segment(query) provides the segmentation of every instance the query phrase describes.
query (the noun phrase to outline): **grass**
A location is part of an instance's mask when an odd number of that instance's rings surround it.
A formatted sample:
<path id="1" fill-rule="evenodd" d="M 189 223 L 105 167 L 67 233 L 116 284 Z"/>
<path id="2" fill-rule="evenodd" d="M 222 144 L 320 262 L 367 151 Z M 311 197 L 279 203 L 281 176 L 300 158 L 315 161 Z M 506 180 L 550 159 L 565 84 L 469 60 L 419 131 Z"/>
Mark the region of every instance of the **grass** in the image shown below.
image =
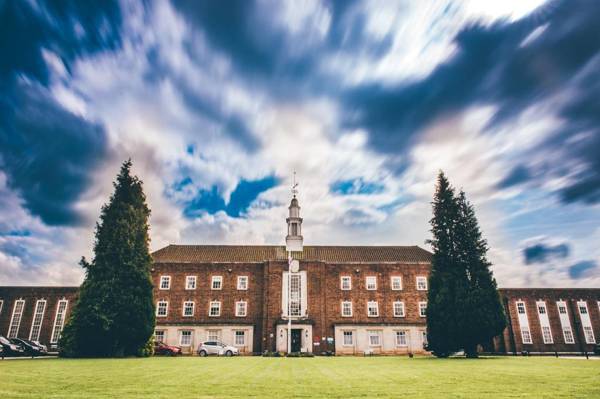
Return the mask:
<path id="1" fill-rule="evenodd" d="M 163 358 L 156 357 L 143 359 L 96 359 L 76 360 L 60 359 L 0 361 L 0 398 L 113 398 L 136 397 L 184 399 L 182 398 L 311 397 L 341 398 L 356 397 L 386 397 L 415 396 L 422 398 L 475 398 L 522 397 L 526 398 L 589 397 L 600 398 L 600 361 L 535 357 L 494 357 L 475 360 L 396 357 L 281 358 L 242 357 L 238 358 L 201 358 L 195 357 Z"/>

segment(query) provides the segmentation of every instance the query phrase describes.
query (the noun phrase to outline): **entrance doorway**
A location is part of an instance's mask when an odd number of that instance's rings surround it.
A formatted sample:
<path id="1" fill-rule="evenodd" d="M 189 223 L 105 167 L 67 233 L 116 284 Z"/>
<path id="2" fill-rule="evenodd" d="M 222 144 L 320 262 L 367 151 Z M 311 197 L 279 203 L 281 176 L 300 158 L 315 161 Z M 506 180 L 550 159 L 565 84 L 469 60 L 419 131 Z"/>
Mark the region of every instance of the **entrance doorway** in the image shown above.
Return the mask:
<path id="1" fill-rule="evenodd" d="M 292 353 L 301 351 L 301 347 L 302 329 L 292 329 L 291 332 L 291 351 Z"/>

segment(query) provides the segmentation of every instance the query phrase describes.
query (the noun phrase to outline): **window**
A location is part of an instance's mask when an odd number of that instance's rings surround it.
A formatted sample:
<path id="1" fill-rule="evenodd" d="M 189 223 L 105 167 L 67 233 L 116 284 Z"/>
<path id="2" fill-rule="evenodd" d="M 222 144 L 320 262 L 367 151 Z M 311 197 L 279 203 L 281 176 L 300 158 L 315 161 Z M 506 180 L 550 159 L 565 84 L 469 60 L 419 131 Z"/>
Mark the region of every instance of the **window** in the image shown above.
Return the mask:
<path id="1" fill-rule="evenodd" d="M 25 300 L 16 300 L 15 302 L 11 319 L 8 333 L 7 338 L 16 338 L 18 335 L 21 320 L 25 304 Z"/>
<path id="2" fill-rule="evenodd" d="M 587 305 L 579 303 L 579 310 L 580 314 L 588 314 L 588 312 Z"/>
<path id="3" fill-rule="evenodd" d="M 408 346 L 407 343 L 407 332 L 405 331 L 396 331 L 395 340 L 396 338 L 396 346 L 404 347 Z"/>
<path id="4" fill-rule="evenodd" d="M 297 223 L 293 222 L 291 224 L 291 235 L 293 236 L 297 236 L 298 234 L 298 227 Z"/>
<path id="5" fill-rule="evenodd" d="M 376 276 L 367 276 L 366 279 L 366 289 L 369 290 L 376 290 L 377 288 L 377 281 Z"/>
<path id="6" fill-rule="evenodd" d="M 161 276 L 160 279 L 160 287 L 159 285 L 160 290 L 166 290 L 170 289 L 171 276 Z"/>
<path id="7" fill-rule="evenodd" d="M 591 326 L 585 326 L 583 327 L 585 339 L 587 344 L 593 344 L 595 343 L 595 339 L 593 331 Z"/>
<path id="8" fill-rule="evenodd" d="M 394 276 L 392 277 L 391 278 L 391 289 L 394 290 L 402 290 L 402 278 L 399 276 Z"/>
<path id="9" fill-rule="evenodd" d="M 521 327 L 521 331 L 523 344 L 532 344 L 532 341 L 530 332 L 528 327 Z"/>
<path id="10" fill-rule="evenodd" d="M 247 290 L 248 288 L 248 276 L 238 276 L 237 279 L 237 289 L 240 290 Z"/>
<path id="11" fill-rule="evenodd" d="M 186 276 L 186 290 L 195 290 L 197 285 L 197 277 L 195 276 Z"/>
<path id="12" fill-rule="evenodd" d="M 165 339 L 166 335 L 164 330 L 155 330 L 154 337 L 155 342 L 165 342 Z"/>
<path id="13" fill-rule="evenodd" d="M 290 281 L 290 316 L 301 316 L 301 275 L 292 273 Z"/>
<path id="14" fill-rule="evenodd" d="M 241 330 L 237 330 L 236 332 L 235 330 L 234 341 L 234 345 L 239 346 L 245 346 L 245 331 Z"/>
<path id="15" fill-rule="evenodd" d="M 574 337 L 572 333 L 571 327 L 563 327 L 563 334 L 565 341 L 566 344 L 574 344 Z"/>
<path id="16" fill-rule="evenodd" d="M 180 333 L 180 346 L 190 346 L 192 343 L 192 331 L 190 330 L 181 330 Z"/>
<path id="17" fill-rule="evenodd" d="M 222 288 L 222 276 L 212 276 L 211 287 L 212 290 L 221 290 Z"/>
<path id="18" fill-rule="evenodd" d="M 427 302 L 419 302 L 419 316 L 422 317 L 426 317 L 427 306 Z"/>
<path id="19" fill-rule="evenodd" d="M 353 346 L 353 331 L 343 331 L 343 345 L 346 346 Z"/>
<path id="20" fill-rule="evenodd" d="M 567 309 L 564 303 L 559 303 L 557 304 L 558 308 L 559 314 L 567 314 Z"/>
<path id="21" fill-rule="evenodd" d="M 52 333 L 50 343 L 57 343 L 59 339 L 64 325 L 68 303 L 69 302 L 65 299 L 58 301 L 56 314 Z"/>
<path id="22" fill-rule="evenodd" d="M 208 330 L 207 336 L 207 340 L 210 341 L 219 341 L 220 339 L 220 330 Z"/>
<path id="23" fill-rule="evenodd" d="M 194 315 L 194 307 L 195 305 L 193 301 L 185 301 L 183 304 L 183 316 L 188 317 L 190 317 Z"/>
<path id="24" fill-rule="evenodd" d="M 553 340 L 550 327 L 548 326 L 542 326 L 542 328 L 543 340 L 544 344 L 552 344 L 553 342 Z"/>
<path id="25" fill-rule="evenodd" d="M 427 278 L 423 276 L 417 276 L 416 279 L 417 290 L 424 291 L 428 289 L 427 286 Z"/>
<path id="26" fill-rule="evenodd" d="M 378 317 L 378 303 L 375 301 L 369 301 L 367 305 L 368 313 L 368 317 Z"/>
<path id="27" fill-rule="evenodd" d="M 245 317 L 247 314 L 247 302 L 243 301 L 239 301 L 237 302 L 236 303 L 236 317 Z"/>
<path id="28" fill-rule="evenodd" d="M 351 317 L 352 315 L 352 302 L 348 301 L 343 301 L 342 304 L 342 317 Z"/>
<path id="29" fill-rule="evenodd" d="M 393 313 L 394 317 L 405 317 L 405 310 L 404 303 L 400 301 L 397 301 L 393 303 Z"/>
<path id="30" fill-rule="evenodd" d="M 159 317 L 165 317 L 167 316 L 168 308 L 168 302 L 166 301 L 158 301 L 157 304 L 156 316 Z"/>
<path id="31" fill-rule="evenodd" d="M 213 317 L 217 317 L 220 316 L 220 310 L 221 302 L 217 301 L 211 301 L 210 303 L 209 312 L 209 316 Z"/>
<path id="32" fill-rule="evenodd" d="M 31 329 L 30 331 L 29 340 L 35 341 L 39 341 L 40 331 L 41 333 L 41 327 L 46 306 L 46 300 L 38 300 L 36 303 L 33 320 Z"/>
<path id="33" fill-rule="evenodd" d="M 518 302 L 517 305 L 517 310 L 519 314 L 524 314 L 526 313 L 525 308 L 525 304 L 522 302 Z"/>
<path id="34" fill-rule="evenodd" d="M 538 303 L 538 312 L 540 315 L 545 314 L 547 313 L 545 304 L 541 303 Z"/>
<path id="35" fill-rule="evenodd" d="M 372 346 L 380 346 L 381 344 L 381 335 L 380 331 L 372 330 L 368 330 L 370 331 L 367 331 L 369 339 L 369 345 Z"/>
<path id="36" fill-rule="evenodd" d="M 341 276 L 340 281 L 341 279 L 341 290 L 351 290 L 351 276 Z"/>

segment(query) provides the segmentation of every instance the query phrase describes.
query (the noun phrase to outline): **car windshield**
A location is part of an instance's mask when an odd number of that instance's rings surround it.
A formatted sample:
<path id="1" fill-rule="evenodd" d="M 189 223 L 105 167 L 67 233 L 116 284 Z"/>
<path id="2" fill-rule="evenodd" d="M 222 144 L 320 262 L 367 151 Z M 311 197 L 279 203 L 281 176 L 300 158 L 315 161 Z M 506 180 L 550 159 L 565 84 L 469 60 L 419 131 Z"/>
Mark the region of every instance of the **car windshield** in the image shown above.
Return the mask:
<path id="1" fill-rule="evenodd" d="M 4 337 L 0 336 L 0 343 L 6 344 L 10 344 L 10 341 Z"/>

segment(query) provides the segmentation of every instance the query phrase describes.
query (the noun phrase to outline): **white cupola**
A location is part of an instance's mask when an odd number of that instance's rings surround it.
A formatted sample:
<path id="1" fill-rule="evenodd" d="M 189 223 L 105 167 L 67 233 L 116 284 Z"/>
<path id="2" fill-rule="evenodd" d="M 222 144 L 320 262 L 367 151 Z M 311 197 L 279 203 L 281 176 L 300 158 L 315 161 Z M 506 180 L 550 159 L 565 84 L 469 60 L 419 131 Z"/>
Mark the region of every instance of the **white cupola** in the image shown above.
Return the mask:
<path id="1" fill-rule="evenodd" d="M 292 188 L 293 197 L 289 207 L 289 215 L 286 220 L 287 224 L 286 247 L 286 250 L 294 252 L 303 250 L 303 239 L 301 229 L 302 223 L 302 219 L 300 216 L 300 207 L 296 196 L 298 192 L 297 188 L 299 184 L 295 182 L 295 172 L 294 174 L 294 180 Z"/>

